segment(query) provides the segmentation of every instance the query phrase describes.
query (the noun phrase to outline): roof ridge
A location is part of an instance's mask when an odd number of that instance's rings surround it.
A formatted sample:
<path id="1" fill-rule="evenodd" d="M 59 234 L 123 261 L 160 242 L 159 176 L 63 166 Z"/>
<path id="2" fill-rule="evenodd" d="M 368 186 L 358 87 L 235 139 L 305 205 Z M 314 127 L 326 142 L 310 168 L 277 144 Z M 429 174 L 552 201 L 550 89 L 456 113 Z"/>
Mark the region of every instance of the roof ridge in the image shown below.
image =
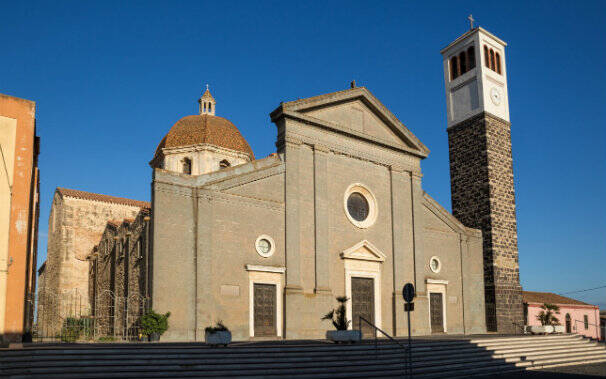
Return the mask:
<path id="1" fill-rule="evenodd" d="M 151 204 L 150 202 L 115 196 L 102 194 L 91 192 L 66 188 L 62 187 L 57 187 L 55 192 L 58 192 L 63 196 L 71 197 L 80 199 L 85 200 L 97 201 L 116 204 L 124 205 L 141 208 L 150 208 Z"/>

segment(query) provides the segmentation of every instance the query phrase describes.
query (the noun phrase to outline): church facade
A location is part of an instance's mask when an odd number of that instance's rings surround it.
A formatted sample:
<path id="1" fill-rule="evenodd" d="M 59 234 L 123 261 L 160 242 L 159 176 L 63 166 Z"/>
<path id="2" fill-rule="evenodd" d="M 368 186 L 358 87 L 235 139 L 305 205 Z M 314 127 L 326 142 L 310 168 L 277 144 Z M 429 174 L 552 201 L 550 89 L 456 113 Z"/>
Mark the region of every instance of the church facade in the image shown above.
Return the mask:
<path id="1" fill-rule="evenodd" d="M 190 170 L 196 171 L 199 151 L 208 149 L 209 136 L 230 134 L 221 129 L 228 121 L 204 112 L 178 121 L 162 142 L 152 164 L 154 168 L 152 203 L 153 257 L 152 300 L 155 311 L 171 313 L 167 340 L 203 340 L 204 328 L 220 320 L 231 329 L 235 339 L 271 336 L 279 338 L 321 338 L 333 326 L 320 318 L 336 305 L 335 296 L 348 296 L 348 317 L 356 328 L 360 316 L 396 336 L 407 334 L 401 287 L 409 281 L 416 285 L 415 311 L 411 313 L 414 334 L 444 333 L 485 333 L 482 245 L 482 235 L 479 230 L 467 228 L 423 191 L 420 161 L 428 155 L 429 150 L 364 87 L 342 91 L 281 104 L 270 116 L 277 129 L 277 154 L 233 166 L 219 167 L 224 155 L 248 154 L 248 146 L 230 122 L 231 133 L 237 137 L 215 148 L 221 151 L 213 171 L 198 175 L 189 175 Z M 169 162 L 172 154 L 185 154 L 192 155 L 180 159 L 181 173 L 172 165 L 163 170 L 162 159 Z M 168 142 L 179 140 L 190 145 L 165 147 Z M 197 128 L 189 128 L 192 117 L 198 121 Z"/>

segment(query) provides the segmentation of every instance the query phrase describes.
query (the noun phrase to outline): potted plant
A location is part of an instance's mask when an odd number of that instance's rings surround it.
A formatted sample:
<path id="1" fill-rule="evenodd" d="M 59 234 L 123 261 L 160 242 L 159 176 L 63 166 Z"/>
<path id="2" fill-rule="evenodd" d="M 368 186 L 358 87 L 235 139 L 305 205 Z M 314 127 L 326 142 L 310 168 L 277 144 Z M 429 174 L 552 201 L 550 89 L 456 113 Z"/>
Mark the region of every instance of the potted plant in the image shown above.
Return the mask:
<path id="1" fill-rule="evenodd" d="M 345 303 L 349 300 L 346 296 L 341 296 L 336 298 L 339 304 L 337 308 L 332 310 L 322 317 L 322 320 L 331 320 L 333 325 L 337 330 L 326 332 L 326 337 L 327 339 L 337 343 L 342 342 L 357 342 L 361 340 L 361 332 L 358 330 L 347 330 L 351 321 L 346 319 L 346 310 Z"/>
<path id="2" fill-rule="evenodd" d="M 560 307 L 556 305 L 544 303 L 541 307 L 542 311 L 536 316 L 537 320 L 541 322 L 541 326 L 530 326 L 529 329 L 531 333 L 536 334 L 547 334 L 552 333 L 555 331 L 560 332 L 561 328 L 557 327 L 560 325 L 558 318 L 554 315 L 559 314 Z"/>
<path id="3" fill-rule="evenodd" d="M 215 326 L 210 326 L 205 328 L 205 342 L 210 345 L 216 346 L 221 345 L 227 346 L 231 341 L 232 337 L 231 333 L 227 327 L 221 322 L 223 321 L 218 321 Z"/>
<path id="4" fill-rule="evenodd" d="M 141 317 L 141 334 L 148 336 L 148 340 L 151 342 L 155 342 L 160 340 L 160 336 L 168 329 L 168 318 L 170 315 L 170 311 L 165 314 L 159 314 L 152 310 L 150 310 Z"/>

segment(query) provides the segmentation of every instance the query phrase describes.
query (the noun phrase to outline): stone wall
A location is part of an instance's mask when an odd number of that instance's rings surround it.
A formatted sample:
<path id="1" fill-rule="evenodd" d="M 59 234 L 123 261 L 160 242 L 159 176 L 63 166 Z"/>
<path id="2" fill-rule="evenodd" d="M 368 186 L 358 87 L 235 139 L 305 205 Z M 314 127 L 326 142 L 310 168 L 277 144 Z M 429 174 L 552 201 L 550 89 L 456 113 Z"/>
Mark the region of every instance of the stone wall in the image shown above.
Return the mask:
<path id="1" fill-rule="evenodd" d="M 122 339 L 135 338 L 138 332 L 138 319 L 149 306 L 149 265 L 151 251 L 149 241 L 149 220 L 150 213 L 148 209 L 144 209 L 133 219 L 126 219 L 121 222 L 112 221 L 108 222 L 106 228 L 97 244 L 88 258 L 90 267 L 89 274 L 90 304 L 95 322 L 95 337 L 111 336 Z"/>
<path id="2" fill-rule="evenodd" d="M 43 330 L 45 334 L 54 334 L 60 330 L 62 319 L 69 316 L 79 317 L 90 314 L 89 299 L 89 264 L 86 258 L 99 241 L 109 220 L 122 220 L 126 218 L 133 218 L 149 203 L 80 191 L 57 188 L 53 200 L 49 222 L 47 256 L 45 272 L 46 296 L 39 300 L 46 312 L 38 312 L 38 329 Z M 52 301 L 53 305 L 43 303 Z"/>
<path id="3" fill-rule="evenodd" d="M 453 215 L 466 226 L 481 229 L 483 233 L 484 273 L 487 328 L 490 330 L 504 333 L 519 332 L 523 323 L 523 312 L 518 259 L 517 232 L 510 127 L 509 123 L 488 114 L 483 113 L 448 129 L 449 139 L 450 163 Z"/>

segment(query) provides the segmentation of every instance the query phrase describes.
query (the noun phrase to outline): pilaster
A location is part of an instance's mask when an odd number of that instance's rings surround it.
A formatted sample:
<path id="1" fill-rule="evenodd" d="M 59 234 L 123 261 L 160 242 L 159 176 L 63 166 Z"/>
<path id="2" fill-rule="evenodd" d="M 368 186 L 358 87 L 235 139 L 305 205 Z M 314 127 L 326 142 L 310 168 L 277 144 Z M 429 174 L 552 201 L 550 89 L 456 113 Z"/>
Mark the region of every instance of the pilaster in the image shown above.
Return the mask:
<path id="1" fill-rule="evenodd" d="M 205 327 L 213 323 L 213 314 L 209 311 L 214 309 L 213 303 L 212 282 L 212 261 L 211 257 L 213 237 L 212 229 L 214 213 L 213 212 L 212 199 L 204 195 L 200 195 L 194 198 L 195 215 L 194 219 L 196 223 L 195 228 L 196 241 L 195 258 L 195 278 L 196 294 L 195 301 L 196 323 L 195 338 L 198 342 L 204 339 L 204 331 Z"/>
<path id="2" fill-rule="evenodd" d="M 315 293 L 324 292 L 331 293 L 329 278 L 330 274 L 330 264 L 328 247 L 329 245 L 330 233 L 328 209 L 328 179 L 327 175 L 328 153 L 328 149 L 321 145 L 314 145 L 314 177 L 315 225 L 315 278 L 316 282 L 315 289 Z"/>
<path id="3" fill-rule="evenodd" d="M 290 292 L 300 292 L 302 289 L 301 283 L 300 250 L 300 228 L 299 205 L 299 166 L 300 144 L 298 141 L 287 140 L 285 146 L 285 163 L 286 167 L 285 178 L 285 224 L 286 228 L 285 232 L 286 260 L 286 286 L 285 291 L 287 295 Z"/>
<path id="4" fill-rule="evenodd" d="M 401 294 L 401 288 L 406 282 L 406 274 L 405 270 L 407 263 L 407 257 L 412 257 L 411 251 L 406 248 L 406 205 L 409 203 L 406 198 L 407 193 L 410 197 L 409 184 L 407 187 L 407 182 L 410 183 L 410 176 L 408 172 L 404 172 L 398 167 L 390 166 L 392 226 L 393 278 L 393 328 L 392 333 L 397 336 L 403 334 L 406 323 L 403 301 Z"/>

